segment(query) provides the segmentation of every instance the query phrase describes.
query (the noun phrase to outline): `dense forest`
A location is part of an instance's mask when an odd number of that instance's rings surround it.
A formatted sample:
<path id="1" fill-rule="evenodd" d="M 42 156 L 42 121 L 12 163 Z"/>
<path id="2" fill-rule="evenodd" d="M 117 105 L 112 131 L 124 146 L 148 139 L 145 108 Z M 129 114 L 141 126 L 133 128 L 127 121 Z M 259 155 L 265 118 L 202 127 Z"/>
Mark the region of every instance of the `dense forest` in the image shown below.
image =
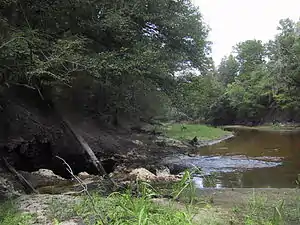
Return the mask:
<path id="1" fill-rule="evenodd" d="M 257 40 L 248 40 L 237 44 L 231 55 L 224 57 L 219 66 L 215 66 L 211 57 L 211 44 L 208 39 L 209 27 L 204 22 L 200 10 L 187 0 L 142 0 L 126 1 L 84 0 L 26 1 L 6 0 L 0 2 L 0 104 L 2 113 L 9 113 L 6 109 L 16 95 L 25 102 L 44 102 L 48 104 L 38 104 L 39 108 L 49 105 L 54 105 L 99 119 L 118 125 L 120 118 L 149 120 L 153 118 L 172 120 L 195 120 L 215 124 L 227 124 L 240 123 L 252 125 L 267 122 L 295 122 L 300 120 L 298 115 L 300 103 L 299 95 L 300 79 L 300 36 L 299 23 L 286 19 L 280 21 L 277 35 L 267 43 Z"/>
<path id="2" fill-rule="evenodd" d="M 45 99 L 50 102 L 73 108 L 73 110 L 95 117 L 110 117 L 139 118 L 149 119 L 157 115 L 163 115 L 171 104 L 171 97 L 176 87 L 176 81 L 174 73 L 187 67 L 193 67 L 203 71 L 203 76 L 209 69 L 212 60 L 208 57 L 209 49 L 209 43 L 206 39 L 208 34 L 208 28 L 203 22 L 201 15 L 198 10 L 189 1 L 151 0 L 139 1 L 125 1 L 121 0 L 111 1 L 97 0 L 87 1 L 83 0 L 31 1 L 19 1 L 9 0 L 0 2 L 0 26 L 1 30 L 0 43 L 0 57 L 1 93 L 3 102 L 5 102 L 5 93 L 11 89 L 32 92 L 29 98 L 32 102 L 32 93 L 35 92 L 37 98 Z"/>
<path id="3" fill-rule="evenodd" d="M 180 87 L 182 99 L 179 108 L 183 107 L 183 111 L 194 118 L 202 118 L 207 121 L 217 124 L 231 124 L 236 123 L 254 125 L 265 123 L 292 122 L 299 121 L 299 105 L 300 63 L 300 37 L 299 22 L 295 22 L 289 19 L 284 19 L 279 22 L 278 33 L 273 39 L 266 43 L 259 40 L 248 40 L 237 44 L 233 49 L 232 54 L 223 58 L 219 66 L 206 76 L 195 76 L 191 74 L 183 78 L 186 82 L 180 82 Z"/>

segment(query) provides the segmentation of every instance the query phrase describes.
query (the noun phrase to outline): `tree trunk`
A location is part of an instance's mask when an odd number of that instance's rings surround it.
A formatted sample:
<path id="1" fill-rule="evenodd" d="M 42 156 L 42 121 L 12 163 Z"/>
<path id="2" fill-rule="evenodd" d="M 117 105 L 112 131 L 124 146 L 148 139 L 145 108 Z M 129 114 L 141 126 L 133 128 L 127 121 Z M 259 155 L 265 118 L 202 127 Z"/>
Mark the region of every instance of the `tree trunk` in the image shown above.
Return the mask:
<path id="1" fill-rule="evenodd" d="M 86 154 L 90 159 L 92 163 L 100 175 L 104 176 L 104 178 L 108 179 L 114 188 L 116 185 L 115 183 L 108 175 L 101 163 L 96 156 L 93 151 L 88 144 L 83 138 L 82 136 L 78 134 L 72 126 L 70 122 L 63 118 L 62 119 L 63 123 L 65 128 L 70 132 L 73 138 L 84 151 Z"/>

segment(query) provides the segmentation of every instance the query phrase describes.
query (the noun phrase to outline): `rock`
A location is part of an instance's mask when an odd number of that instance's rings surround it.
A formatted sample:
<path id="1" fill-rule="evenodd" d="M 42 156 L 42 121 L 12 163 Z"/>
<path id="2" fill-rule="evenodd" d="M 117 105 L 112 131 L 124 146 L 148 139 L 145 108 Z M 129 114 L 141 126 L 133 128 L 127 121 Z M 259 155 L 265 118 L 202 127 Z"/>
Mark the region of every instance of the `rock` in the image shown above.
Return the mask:
<path id="1" fill-rule="evenodd" d="M 162 167 L 164 168 L 156 169 L 156 175 L 159 176 L 170 176 L 170 169 L 167 167 Z"/>
<path id="2" fill-rule="evenodd" d="M 91 177 L 91 175 L 86 172 L 80 172 L 78 175 L 79 178 L 81 179 L 85 179 Z"/>
<path id="3" fill-rule="evenodd" d="M 139 146 L 143 146 L 144 145 L 143 142 L 142 142 L 138 140 L 133 140 L 132 142 L 135 144 Z"/>
<path id="4" fill-rule="evenodd" d="M 157 176 L 144 168 L 137 168 L 139 169 L 135 169 L 129 174 L 129 178 L 134 179 L 150 182 L 172 182 L 180 180 L 181 176 L 171 175 L 167 169 L 166 169 L 160 172 L 162 173 L 158 173 L 159 175 Z"/>
<path id="5" fill-rule="evenodd" d="M 37 175 L 42 177 L 50 179 L 65 180 L 65 179 L 55 174 L 54 173 L 52 170 L 44 169 L 39 169 L 38 171 L 32 172 L 33 175 Z"/>
<path id="6" fill-rule="evenodd" d="M 131 158 L 139 156 L 138 155 L 138 153 L 134 150 L 130 150 L 132 151 L 127 152 L 126 156 L 127 158 L 130 157 Z"/>
<path id="7" fill-rule="evenodd" d="M 29 183 L 31 183 L 34 188 L 38 188 L 39 187 L 56 185 L 69 182 L 65 179 L 55 174 L 54 173 L 53 171 L 46 169 L 41 169 L 37 171 L 31 173 L 23 171 L 19 171 Z"/>
<path id="8" fill-rule="evenodd" d="M 181 177 L 180 175 L 173 175 L 170 173 L 170 169 L 166 166 L 162 166 L 161 168 L 157 169 L 156 170 L 156 174 L 157 176 L 155 181 L 158 182 L 173 182 L 178 181 L 182 178 Z"/>
<path id="9" fill-rule="evenodd" d="M 0 174 L 0 201 L 3 200 L 19 196 L 21 195 L 21 188 L 20 186 L 20 190 L 16 190 L 13 181 L 9 179 L 10 178 L 5 176 L 7 175 L 4 174 Z"/>
<path id="10" fill-rule="evenodd" d="M 135 169 L 129 174 L 130 178 L 138 180 L 146 181 L 150 181 L 155 179 L 156 177 L 157 176 L 144 168 L 137 168 L 139 169 Z"/>
<path id="11" fill-rule="evenodd" d="M 154 141 L 158 146 L 165 147 L 173 147 L 182 148 L 186 148 L 189 147 L 182 142 L 178 140 L 170 138 L 159 136 L 161 137 L 159 137 Z"/>

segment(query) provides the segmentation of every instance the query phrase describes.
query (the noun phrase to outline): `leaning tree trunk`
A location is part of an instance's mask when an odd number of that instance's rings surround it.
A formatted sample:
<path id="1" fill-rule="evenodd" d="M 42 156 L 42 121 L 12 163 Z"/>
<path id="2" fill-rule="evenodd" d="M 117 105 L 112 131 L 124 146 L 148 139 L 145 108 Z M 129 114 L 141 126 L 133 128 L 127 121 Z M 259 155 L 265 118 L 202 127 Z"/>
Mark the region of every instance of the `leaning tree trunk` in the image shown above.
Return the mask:
<path id="1" fill-rule="evenodd" d="M 39 90 L 39 94 L 42 100 L 48 105 L 49 109 L 53 111 L 53 112 L 58 118 L 62 122 L 65 129 L 71 136 L 75 143 L 84 151 L 91 161 L 93 165 L 98 172 L 98 174 L 102 176 L 107 179 L 112 186 L 112 189 L 116 187 L 117 187 L 116 183 L 109 177 L 101 163 L 96 156 L 93 151 L 88 144 L 81 135 L 77 133 L 75 129 L 72 125 L 63 115 L 58 108 L 53 100 L 47 95 L 48 99 L 47 101 L 41 91 L 38 89 Z"/>
<path id="2" fill-rule="evenodd" d="M 79 146 L 83 149 L 86 154 L 90 159 L 93 165 L 96 169 L 100 175 L 104 176 L 104 178 L 108 179 L 113 186 L 114 187 L 116 186 L 115 182 L 110 178 L 104 168 L 101 163 L 96 156 L 93 151 L 88 144 L 80 134 L 78 134 L 69 121 L 63 118 L 62 119 L 63 123 L 65 128 L 69 131 L 72 136 L 72 137 Z"/>
<path id="3" fill-rule="evenodd" d="M 72 137 L 77 143 L 84 151 L 90 159 L 92 163 L 100 175 L 106 176 L 107 174 L 104 168 L 101 163 L 96 156 L 93 151 L 88 144 L 81 135 L 78 134 L 72 126 L 70 122 L 65 119 L 63 119 L 63 123 L 65 128 L 71 133 Z"/>

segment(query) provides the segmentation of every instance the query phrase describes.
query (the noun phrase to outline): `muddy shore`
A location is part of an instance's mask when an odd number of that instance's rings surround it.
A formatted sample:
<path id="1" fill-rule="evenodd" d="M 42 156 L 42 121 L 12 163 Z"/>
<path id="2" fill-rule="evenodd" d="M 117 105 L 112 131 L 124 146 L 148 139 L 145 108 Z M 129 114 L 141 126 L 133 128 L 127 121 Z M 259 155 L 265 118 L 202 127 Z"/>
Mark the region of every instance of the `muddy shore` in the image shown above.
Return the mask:
<path id="1" fill-rule="evenodd" d="M 192 145 L 188 141 L 181 141 L 169 138 L 160 134 L 153 132 L 153 127 L 147 125 L 147 129 L 142 126 L 138 131 L 133 129 L 124 129 L 120 130 L 112 129 L 104 129 L 100 130 L 90 124 L 77 124 L 77 129 L 85 140 L 86 140 L 102 163 L 107 173 L 115 171 L 119 173 L 129 173 L 132 169 L 139 168 L 144 168 L 154 173 L 160 168 L 168 165 L 164 159 L 168 157 L 183 155 L 187 155 L 193 152 L 197 148 L 217 143 L 233 137 L 231 134 L 215 140 L 200 140 L 197 146 Z M 30 151 L 23 150 L 17 146 L 25 145 L 30 148 L 24 140 L 14 147 L 14 151 L 10 151 L 2 153 L 8 160 L 11 166 L 18 171 L 22 171 L 28 173 L 36 171 L 40 169 L 47 169 L 51 170 L 56 174 L 65 178 L 69 179 L 70 175 L 66 170 L 65 166 L 54 157 L 57 155 L 62 155 L 72 168 L 74 173 L 87 172 L 92 175 L 95 172 L 90 165 L 85 164 L 86 160 L 80 151 L 62 151 L 66 148 L 57 148 L 53 145 L 49 145 L 45 150 L 42 145 L 41 148 L 35 148 Z M 5 193 L 11 189 L 22 193 L 26 192 L 18 183 L 18 181 L 10 173 L 2 162 L 0 162 L 0 176 L 5 179 L 1 181 L 4 190 L 0 191 Z M 47 154 L 43 155 L 46 150 Z M 0 193 L 2 196 L 6 194 Z M 15 186 L 15 188 L 10 187 Z"/>

